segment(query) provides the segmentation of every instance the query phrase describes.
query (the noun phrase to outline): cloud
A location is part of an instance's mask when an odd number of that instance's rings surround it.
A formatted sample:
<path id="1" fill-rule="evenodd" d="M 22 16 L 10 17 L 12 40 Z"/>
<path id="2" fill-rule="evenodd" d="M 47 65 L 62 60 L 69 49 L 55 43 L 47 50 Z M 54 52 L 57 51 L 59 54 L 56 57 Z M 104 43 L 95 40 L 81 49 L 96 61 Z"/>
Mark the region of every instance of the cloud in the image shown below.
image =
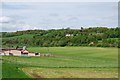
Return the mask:
<path id="1" fill-rule="evenodd" d="M 21 29 L 24 30 L 36 29 L 38 28 L 32 26 L 28 24 L 25 24 L 21 26 Z"/>
<path id="2" fill-rule="evenodd" d="M 67 21 L 78 21 L 79 20 L 79 16 L 68 16 L 67 19 Z"/>
<path id="3" fill-rule="evenodd" d="M 0 19 L 0 23 L 10 23 L 12 20 L 12 18 L 5 16 L 1 16 Z"/>
<path id="4" fill-rule="evenodd" d="M 59 28 L 63 27 L 64 28 L 67 26 L 72 26 L 72 28 L 79 28 L 79 26 L 92 26 L 96 25 L 101 26 L 101 25 L 110 26 L 116 26 L 117 24 L 117 20 L 115 16 L 117 12 L 116 7 L 116 3 L 35 3 L 37 2 L 33 3 L 30 2 L 26 3 L 14 3 L 16 2 L 10 3 L 4 3 L 3 6 L 4 6 L 3 9 L 4 9 L 2 13 L 4 13 L 5 17 L 5 18 L 0 17 L 0 24 L 3 23 L 7 25 L 4 25 L 4 31 L 6 28 L 6 31 L 15 30 L 13 31 L 22 30 L 33 29 L 37 28 L 48 29 L 55 28 Z M 0 26 L 1 28 L 1 24 Z"/>
<path id="5" fill-rule="evenodd" d="M 37 29 L 37 28 L 28 24 L 23 20 L 22 21 L 11 16 L 12 17 L 5 16 L 1 16 L 0 19 L 0 28 L 1 28 L 0 32 L 3 31 L 8 31 L 8 32 L 22 30 L 26 30 L 33 29 Z"/>
<path id="6" fill-rule="evenodd" d="M 14 9 L 12 10 L 17 9 L 15 10 L 24 9 L 29 9 L 29 5 L 27 5 L 20 3 L 12 2 L 10 3 L 3 3 L 2 8 L 5 9 Z"/>
<path id="7" fill-rule="evenodd" d="M 50 13 L 49 16 L 56 17 L 58 17 L 60 15 L 56 13 Z"/>
<path id="8" fill-rule="evenodd" d="M 20 27 L 16 27 L 18 26 L 16 24 L 12 25 L 8 24 L 3 24 L 2 26 L 2 30 L 0 32 L 8 32 L 15 31 L 20 29 Z"/>
<path id="9" fill-rule="evenodd" d="M 22 30 L 26 30 L 35 29 L 39 29 L 36 27 L 32 26 L 28 24 L 22 24 L 16 23 L 18 24 L 6 24 L 0 25 L 1 27 L 2 25 L 2 30 L 1 28 L 2 31 L 0 31 L 0 32 L 4 32 L 4 31 L 7 32 L 5 31 L 10 32 Z"/>

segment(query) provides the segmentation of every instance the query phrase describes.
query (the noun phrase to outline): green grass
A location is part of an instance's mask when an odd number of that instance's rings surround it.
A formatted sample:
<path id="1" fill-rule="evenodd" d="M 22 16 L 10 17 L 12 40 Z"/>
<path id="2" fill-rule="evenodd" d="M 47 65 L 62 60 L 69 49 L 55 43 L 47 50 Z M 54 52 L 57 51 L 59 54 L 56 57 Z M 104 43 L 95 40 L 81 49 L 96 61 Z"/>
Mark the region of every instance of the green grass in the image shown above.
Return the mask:
<path id="1" fill-rule="evenodd" d="M 35 78 L 116 78 L 119 76 L 117 76 L 118 74 L 117 69 L 113 68 L 23 68 L 22 70 L 27 74 L 30 76 L 31 76 Z"/>
<path id="2" fill-rule="evenodd" d="M 108 38 L 104 40 L 113 40 L 118 42 L 119 40 L 119 38 Z M 98 43 L 102 43 L 102 40 L 98 40 Z"/>
<path id="3" fill-rule="evenodd" d="M 98 48 L 94 47 L 52 47 L 48 48 L 44 47 L 38 47 L 34 48 L 29 48 L 27 49 L 33 52 L 48 53 L 53 54 L 51 55 L 55 55 L 55 57 L 54 58 L 50 58 L 50 60 L 48 57 L 49 63 L 49 64 L 53 63 L 51 61 L 56 61 L 58 62 L 53 64 L 57 64 L 55 65 L 60 64 L 60 66 L 61 66 L 63 62 L 63 65 L 67 66 L 67 64 L 70 68 L 70 66 L 73 67 L 117 67 L 118 65 L 118 49 L 116 48 L 100 48 L 96 47 Z"/>
<path id="4" fill-rule="evenodd" d="M 14 38 L 31 38 L 35 35 L 33 34 L 23 34 L 23 35 L 11 37 L 4 37 L 1 39 L 5 39 Z"/>
<path id="5" fill-rule="evenodd" d="M 2 65 L 2 77 L 5 78 L 28 78 L 28 76 L 21 70 L 19 69 L 23 66 L 10 62 L 12 63 L 4 62 Z"/>
<path id="6" fill-rule="evenodd" d="M 3 73 L 3 77 L 19 77 L 21 76 L 25 78 L 28 77 L 32 77 L 34 76 L 30 74 L 31 76 L 28 75 L 29 73 L 29 69 L 33 71 L 34 70 L 35 70 L 39 71 L 34 73 L 39 76 L 40 76 L 39 74 L 41 71 L 42 70 L 43 72 L 45 68 L 46 70 L 46 71 L 52 68 L 56 72 L 57 70 L 61 72 L 61 70 L 63 75 L 71 72 L 71 69 L 75 74 L 75 71 L 77 75 L 76 69 L 81 70 L 87 72 L 87 69 L 89 73 L 89 70 L 93 71 L 93 73 L 94 75 L 94 71 L 97 71 L 98 75 L 97 73 L 96 76 L 99 75 L 99 71 L 102 71 L 102 73 L 106 74 L 106 77 L 115 77 L 117 76 L 118 58 L 118 49 L 116 48 L 109 48 L 91 47 L 48 47 L 50 48 L 42 47 L 32 47 L 27 49 L 31 52 L 49 53 L 55 56 L 49 57 L 23 57 L 7 56 L 3 56 Z M 13 71 L 12 73 L 16 75 L 14 76 L 10 76 L 12 75 L 8 73 L 11 71 Z M 94 77 L 95 75 L 92 76 L 93 75 L 92 74 L 88 73 L 91 75 L 90 77 Z M 62 69 L 66 69 L 67 71 L 64 72 Z M 70 75 L 74 77 L 76 76 L 72 75 Z M 89 74 L 87 73 L 86 73 L 87 76 Z M 82 77 L 82 74 L 79 76 Z M 46 77 L 50 77 L 48 76 L 43 76 Z M 78 74 L 80 73 L 78 70 Z M 111 76 L 112 74 L 115 76 Z M 83 74 L 86 74 L 84 73 L 83 71 Z M 26 76 L 27 73 L 28 76 Z M 68 77 L 67 75 L 65 76 Z M 9 69 L 10 67 L 10 71 Z M 51 69 L 50 71 L 52 71 Z M 37 74 L 35 73 L 39 73 Z M 55 74 L 57 73 L 53 73 Z M 108 74 L 109 76 L 107 76 Z M 85 77 L 84 75 L 83 77 Z M 23 73 L 24 72 L 26 73 Z M 58 75 L 59 77 L 59 74 Z M 102 75 L 101 76 L 102 78 Z"/>

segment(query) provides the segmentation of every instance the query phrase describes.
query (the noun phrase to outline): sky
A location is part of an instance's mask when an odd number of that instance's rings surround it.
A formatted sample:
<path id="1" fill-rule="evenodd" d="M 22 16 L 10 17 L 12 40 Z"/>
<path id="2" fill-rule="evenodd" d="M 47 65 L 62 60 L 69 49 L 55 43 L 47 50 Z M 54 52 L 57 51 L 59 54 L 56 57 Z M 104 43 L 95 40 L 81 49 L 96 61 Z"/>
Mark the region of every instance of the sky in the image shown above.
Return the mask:
<path id="1" fill-rule="evenodd" d="M 4 31 L 5 32 L 10 32 L 22 30 L 37 29 L 46 29 L 44 30 L 51 29 L 59 29 L 66 28 L 79 29 L 82 27 L 86 28 L 89 27 L 118 27 L 118 3 L 116 2 L 2 2 L 2 4 L 0 4 L 0 27 L 2 28 L 0 31 L 0 32 Z"/>
<path id="2" fill-rule="evenodd" d="M 119 0 L 0 0 L 3 2 L 119 2 Z"/>

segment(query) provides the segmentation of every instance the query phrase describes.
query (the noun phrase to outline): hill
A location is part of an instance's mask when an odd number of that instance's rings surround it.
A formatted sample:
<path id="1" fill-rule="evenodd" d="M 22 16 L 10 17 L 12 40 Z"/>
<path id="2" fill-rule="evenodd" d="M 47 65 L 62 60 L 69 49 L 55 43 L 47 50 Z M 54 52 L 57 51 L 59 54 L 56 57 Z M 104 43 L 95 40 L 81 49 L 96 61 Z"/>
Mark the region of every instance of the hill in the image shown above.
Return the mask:
<path id="1" fill-rule="evenodd" d="M 119 42 L 118 38 L 120 37 L 119 33 L 120 29 L 118 28 L 107 28 L 103 27 L 87 28 L 82 28 L 81 26 L 81 29 L 74 29 L 66 28 L 68 29 L 63 29 L 53 30 L 55 29 L 49 30 L 28 30 L 24 31 L 10 32 L 2 32 L 2 45 L 4 46 L 8 46 L 6 47 L 11 46 L 11 47 L 18 46 L 24 46 L 22 45 L 31 46 L 36 46 L 40 47 L 38 46 L 47 47 L 53 47 L 60 46 L 58 47 L 69 46 L 89 46 L 106 47 L 119 47 L 118 42 L 119 44 Z"/>

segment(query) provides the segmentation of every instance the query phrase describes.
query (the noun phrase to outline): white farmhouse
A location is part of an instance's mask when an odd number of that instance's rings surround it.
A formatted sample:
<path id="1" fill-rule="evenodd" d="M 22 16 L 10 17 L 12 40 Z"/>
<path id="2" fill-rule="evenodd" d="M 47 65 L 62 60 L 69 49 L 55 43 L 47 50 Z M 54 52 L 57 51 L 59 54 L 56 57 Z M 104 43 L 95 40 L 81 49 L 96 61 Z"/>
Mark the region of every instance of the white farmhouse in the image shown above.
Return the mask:
<path id="1" fill-rule="evenodd" d="M 73 34 L 66 34 L 66 37 L 73 36 Z"/>

